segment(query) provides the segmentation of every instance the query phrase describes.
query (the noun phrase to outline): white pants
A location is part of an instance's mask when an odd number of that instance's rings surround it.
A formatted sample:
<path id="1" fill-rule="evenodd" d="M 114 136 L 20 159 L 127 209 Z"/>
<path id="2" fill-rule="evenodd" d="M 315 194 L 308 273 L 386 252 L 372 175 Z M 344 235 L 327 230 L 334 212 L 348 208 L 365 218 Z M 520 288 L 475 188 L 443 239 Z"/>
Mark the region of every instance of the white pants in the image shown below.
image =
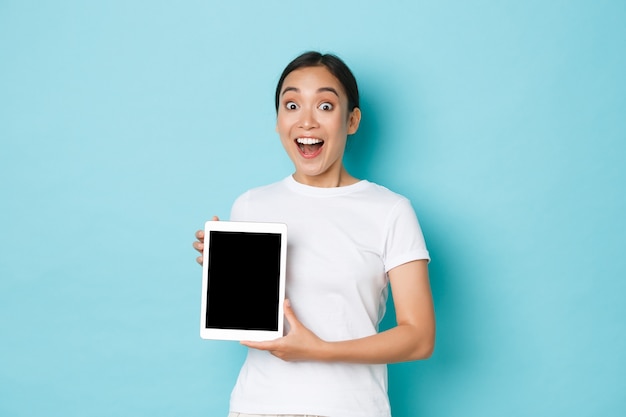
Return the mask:
<path id="1" fill-rule="evenodd" d="M 323 416 L 303 415 L 274 415 L 276 414 L 271 415 L 263 414 L 264 415 L 256 414 L 247 414 L 232 412 L 230 412 L 228 416 L 229 417 L 321 417 Z"/>

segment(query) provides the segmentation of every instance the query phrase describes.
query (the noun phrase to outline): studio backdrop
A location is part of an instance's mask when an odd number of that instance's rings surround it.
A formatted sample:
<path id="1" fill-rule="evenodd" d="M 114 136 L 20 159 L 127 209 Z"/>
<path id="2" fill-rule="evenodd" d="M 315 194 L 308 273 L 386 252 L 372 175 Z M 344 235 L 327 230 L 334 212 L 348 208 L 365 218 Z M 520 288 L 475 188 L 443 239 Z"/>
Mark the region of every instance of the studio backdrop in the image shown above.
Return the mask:
<path id="1" fill-rule="evenodd" d="M 105 2 L 2 0 L 0 4 L 0 371 L 0 416 L 227 416 L 229 395 L 246 352 L 237 342 L 202 340 L 199 336 L 201 274 L 192 245 L 194 232 L 215 214 L 227 219 L 233 200 L 247 189 L 282 179 L 293 172 L 275 131 L 274 89 L 282 68 L 299 53 L 312 49 L 339 54 L 355 72 L 361 90 L 363 119 L 359 132 L 351 138 L 345 163 L 352 174 L 381 184 L 409 198 L 418 214 L 431 255 L 430 272 L 437 317 L 437 341 L 434 355 L 426 361 L 389 365 L 389 391 L 394 417 L 626 416 L 625 354 L 626 230 L 626 3 L 622 1 L 315 1 L 109 1 Z M 382 327 L 394 325 L 390 313 Z"/>

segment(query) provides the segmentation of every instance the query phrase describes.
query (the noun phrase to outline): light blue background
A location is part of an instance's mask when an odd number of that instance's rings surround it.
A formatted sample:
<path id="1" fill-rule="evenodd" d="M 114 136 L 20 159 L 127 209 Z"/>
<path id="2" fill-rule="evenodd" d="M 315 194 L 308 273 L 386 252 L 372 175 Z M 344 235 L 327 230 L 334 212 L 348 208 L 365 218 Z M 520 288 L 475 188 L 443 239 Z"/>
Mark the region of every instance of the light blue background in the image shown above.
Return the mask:
<path id="1" fill-rule="evenodd" d="M 626 296 L 626 1 L 283 1 L 0 1 L 0 416 L 226 416 L 229 393 L 246 351 L 236 343 L 199 339 L 200 271 L 191 245 L 193 233 L 214 213 L 227 218 L 232 200 L 246 189 L 284 178 L 292 169 L 274 131 L 273 89 L 284 64 L 308 48 L 340 54 L 354 70 L 362 91 L 363 121 L 346 161 L 354 174 L 380 183 L 412 199 L 432 254 L 431 272 L 438 322 L 437 350 L 429 361 L 390 366 L 390 395 L 395 416 L 626 416 L 625 339 Z"/>

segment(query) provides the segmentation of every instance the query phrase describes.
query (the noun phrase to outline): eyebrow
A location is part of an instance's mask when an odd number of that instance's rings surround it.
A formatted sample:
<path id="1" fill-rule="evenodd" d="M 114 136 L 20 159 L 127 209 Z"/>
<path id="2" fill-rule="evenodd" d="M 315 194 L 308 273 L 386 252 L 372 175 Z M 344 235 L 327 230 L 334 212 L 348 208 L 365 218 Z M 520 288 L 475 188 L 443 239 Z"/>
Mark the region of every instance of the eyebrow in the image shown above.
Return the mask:
<path id="1" fill-rule="evenodd" d="M 339 97 L 339 95 L 336 89 L 332 87 L 322 87 L 317 90 L 317 93 L 326 92 L 330 92 L 334 94 L 338 97 Z M 290 91 L 295 91 L 293 92 L 299 93 L 300 91 L 301 90 L 295 87 L 291 87 L 287 86 L 289 87 L 285 87 L 281 94 L 282 95 Z"/>

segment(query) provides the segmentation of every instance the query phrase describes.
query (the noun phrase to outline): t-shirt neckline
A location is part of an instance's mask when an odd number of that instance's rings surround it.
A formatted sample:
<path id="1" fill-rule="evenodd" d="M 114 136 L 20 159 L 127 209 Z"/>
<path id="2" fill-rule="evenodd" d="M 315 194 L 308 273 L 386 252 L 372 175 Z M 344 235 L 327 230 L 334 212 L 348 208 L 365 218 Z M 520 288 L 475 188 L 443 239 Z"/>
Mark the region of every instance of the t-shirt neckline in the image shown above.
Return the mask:
<path id="1" fill-rule="evenodd" d="M 288 175 L 283 181 L 287 186 L 287 187 L 296 192 L 312 196 L 333 196 L 344 195 L 359 191 L 366 187 L 370 182 L 366 180 L 360 180 L 353 184 L 337 187 L 317 187 L 304 184 L 296 181 L 293 177 L 293 175 Z"/>

